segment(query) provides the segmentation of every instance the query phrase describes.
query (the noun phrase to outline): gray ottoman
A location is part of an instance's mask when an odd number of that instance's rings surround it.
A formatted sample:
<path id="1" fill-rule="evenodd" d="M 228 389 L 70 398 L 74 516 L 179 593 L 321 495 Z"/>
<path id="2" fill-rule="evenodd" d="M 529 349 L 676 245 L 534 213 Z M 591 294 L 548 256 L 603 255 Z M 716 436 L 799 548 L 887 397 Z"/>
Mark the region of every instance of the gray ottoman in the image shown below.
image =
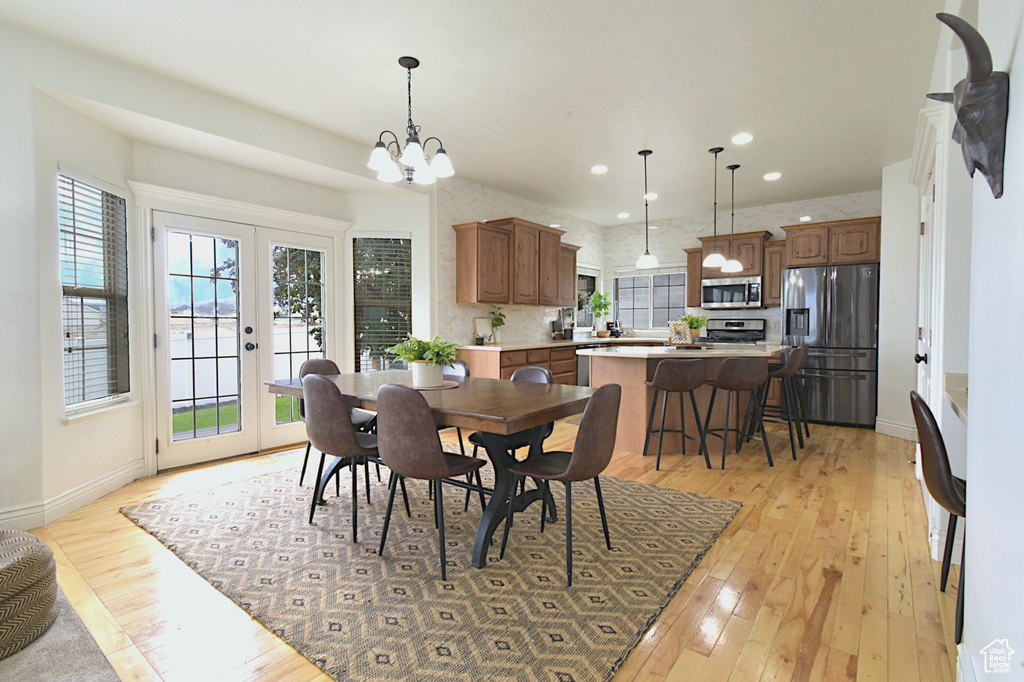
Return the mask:
<path id="1" fill-rule="evenodd" d="M 51 550 L 40 540 L 30 533 L 0 529 L 0 660 L 7 657 L 23 648 L 44 633 L 54 621 L 58 610 L 55 606 L 57 590 L 55 561 Z"/>

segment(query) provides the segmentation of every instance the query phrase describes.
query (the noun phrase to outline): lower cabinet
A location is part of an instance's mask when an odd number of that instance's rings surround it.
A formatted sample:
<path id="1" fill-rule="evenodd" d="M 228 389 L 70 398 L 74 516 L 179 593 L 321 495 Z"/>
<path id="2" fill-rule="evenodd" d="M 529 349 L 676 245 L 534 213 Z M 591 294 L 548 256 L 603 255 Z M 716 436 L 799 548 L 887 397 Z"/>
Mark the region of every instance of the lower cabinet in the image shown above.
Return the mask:
<path id="1" fill-rule="evenodd" d="M 577 380 L 575 346 L 567 347 L 542 348 L 502 351 L 472 348 L 464 348 L 459 351 L 461 358 L 469 364 L 471 377 L 510 379 L 516 369 L 528 365 L 545 367 L 552 372 L 554 382 L 560 384 L 575 385 Z"/>

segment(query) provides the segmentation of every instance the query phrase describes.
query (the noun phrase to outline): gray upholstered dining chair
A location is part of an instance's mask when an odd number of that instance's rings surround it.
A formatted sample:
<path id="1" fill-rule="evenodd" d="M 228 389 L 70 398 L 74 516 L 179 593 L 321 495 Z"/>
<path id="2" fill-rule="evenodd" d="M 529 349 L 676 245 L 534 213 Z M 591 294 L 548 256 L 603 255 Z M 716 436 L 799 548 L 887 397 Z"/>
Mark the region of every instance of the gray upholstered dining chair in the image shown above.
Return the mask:
<path id="1" fill-rule="evenodd" d="M 461 476 L 475 472 L 478 486 L 480 482 L 479 470 L 484 464 L 483 460 L 443 451 L 432 412 L 424 397 L 417 391 L 409 387 L 387 384 L 379 389 L 377 397 L 378 419 L 378 449 L 383 463 L 395 474 L 389 485 L 389 499 L 380 541 L 379 555 L 383 554 L 392 512 L 396 487 L 405 477 L 430 481 L 433 494 L 435 521 L 438 531 L 442 580 L 446 580 L 446 551 L 442 485 L 443 480 Z"/>
<path id="2" fill-rule="evenodd" d="M 311 359 L 304 362 L 299 369 L 299 380 L 310 374 L 314 374 L 328 376 L 341 374 L 340 369 L 336 363 L 328 359 Z M 375 416 L 373 412 L 354 407 L 350 411 L 352 422 L 357 431 L 369 433 L 375 428 Z M 311 444 L 308 440 L 300 476 L 300 486 L 302 485 L 306 471 L 311 449 Z M 304 400 L 300 398 L 299 407 L 300 420 L 305 421 L 305 409 Z"/>
<path id="3" fill-rule="evenodd" d="M 305 423 L 309 440 L 321 453 L 308 523 L 312 523 L 320 493 L 319 486 L 327 454 L 346 459 L 351 470 L 352 489 L 351 500 L 352 510 L 353 542 L 358 542 L 358 506 L 356 464 L 363 464 L 368 502 L 369 498 L 369 474 L 366 466 L 370 458 L 378 455 L 376 435 L 356 431 L 352 420 L 338 417 L 349 413 L 350 406 L 333 382 L 319 374 L 307 374 L 303 379 L 303 394 L 305 405 Z"/>
<path id="4" fill-rule="evenodd" d="M 566 564 L 568 586 L 572 586 L 572 506 L 571 483 L 593 479 L 607 547 L 611 549 L 609 530 L 600 485 L 599 476 L 609 464 L 614 448 L 621 395 L 621 387 L 617 384 L 606 384 L 598 389 L 588 402 L 581 421 L 573 451 L 551 451 L 539 456 L 530 456 L 524 461 L 509 465 L 509 471 L 513 476 L 500 554 L 503 558 L 513 519 L 513 505 L 518 481 L 522 476 L 542 480 L 544 487 L 541 512 L 541 533 L 544 529 L 549 481 L 561 481 L 565 486 Z"/>

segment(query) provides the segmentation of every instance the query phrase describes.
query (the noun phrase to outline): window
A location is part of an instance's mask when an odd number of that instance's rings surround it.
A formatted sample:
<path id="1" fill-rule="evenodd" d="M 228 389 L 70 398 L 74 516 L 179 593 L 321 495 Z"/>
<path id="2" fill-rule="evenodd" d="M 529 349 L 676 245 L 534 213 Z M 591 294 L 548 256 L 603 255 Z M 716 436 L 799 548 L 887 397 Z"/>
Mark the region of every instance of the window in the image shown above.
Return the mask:
<path id="1" fill-rule="evenodd" d="M 272 262 L 274 329 L 273 337 L 274 378 L 297 378 L 302 365 L 306 360 L 324 358 L 323 288 L 323 265 L 325 254 L 317 250 L 297 248 L 273 244 L 271 248 Z M 277 424 L 293 422 L 299 419 L 298 397 L 277 396 L 275 414 Z"/>
<path id="2" fill-rule="evenodd" d="M 58 219 L 60 234 L 60 275 L 62 287 L 62 315 L 64 384 L 65 406 L 71 406 L 93 400 L 119 396 L 129 391 L 129 366 L 126 227 L 125 199 L 61 174 L 58 178 Z"/>
<path id="3" fill-rule="evenodd" d="M 366 238 L 353 239 L 355 340 L 355 369 L 362 372 L 403 366 L 384 350 L 404 340 L 411 331 L 411 240 L 400 238 Z"/>
<path id="4" fill-rule="evenodd" d="M 639 330 L 667 328 L 668 321 L 677 319 L 685 313 L 686 299 L 686 272 L 662 272 L 662 273 L 614 277 L 613 282 L 614 315 L 623 326 Z"/>

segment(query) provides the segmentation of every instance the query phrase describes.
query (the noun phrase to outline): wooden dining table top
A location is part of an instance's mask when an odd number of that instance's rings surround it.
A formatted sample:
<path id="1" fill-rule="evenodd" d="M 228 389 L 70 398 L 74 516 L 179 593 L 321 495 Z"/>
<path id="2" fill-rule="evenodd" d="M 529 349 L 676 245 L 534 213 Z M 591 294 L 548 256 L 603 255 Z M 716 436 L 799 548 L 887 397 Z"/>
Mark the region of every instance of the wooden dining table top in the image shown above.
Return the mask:
<path id="1" fill-rule="evenodd" d="M 484 378 L 467 377 L 458 381 L 459 387 L 439 390 L 421 390 L 422 394 L 441 424 L 503 435 L 508 435 L 582 412 L 597 388 L 558 384 L 543 384 Z M 335 383 L 343 395 L 356 399 L 361 407 L 375 409 L 378 388 L 386 384 L 409 384 L 412 374 L 404 369 L 323 376 Z M 296 378 L 264 382 L 271 393 L 302 397 L 301 379 Z"/>

